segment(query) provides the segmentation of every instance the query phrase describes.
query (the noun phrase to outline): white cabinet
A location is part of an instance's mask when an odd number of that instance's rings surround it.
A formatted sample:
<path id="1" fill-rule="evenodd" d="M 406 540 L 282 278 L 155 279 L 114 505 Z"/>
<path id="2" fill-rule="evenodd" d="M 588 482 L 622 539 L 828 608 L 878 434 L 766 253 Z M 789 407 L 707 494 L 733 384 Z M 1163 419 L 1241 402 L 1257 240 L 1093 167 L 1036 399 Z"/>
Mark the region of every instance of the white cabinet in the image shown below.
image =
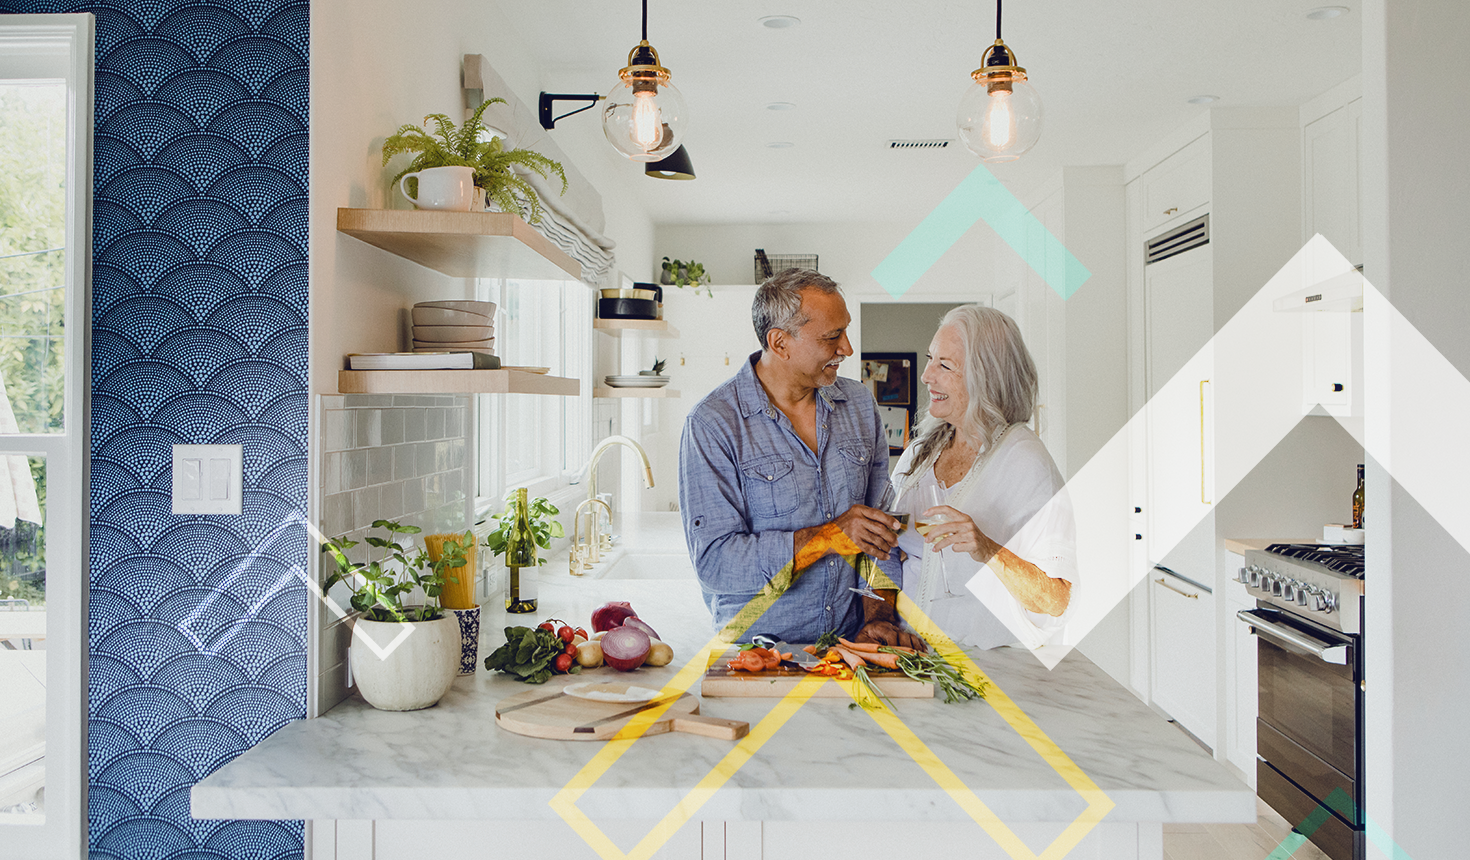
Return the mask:
<path id="1" fill-rule="evenodd" d="M 1198 739 L 1213 749 L 1216 744 L 1216 632 L 1214 596 L 1210 590 L 1156 568 L 1150 576 L 1151 644 L 1154 657 L 1151 683 L 1152 701 Z"/>
<path id="2" fill-rule="evenodd" d="M 1202 135 L 1145 172 L 1142 184 L 1143 229 L 1150 232 L 1184 216 L 1193 216 L 1204 211 L 1209 204 L 1211 192 L 1210 139 L 1208 135 Z"/>
<path id="3" fill-rule="evenodd" d="M 1303 150 L 1303 208 L 1304 240 L 1318 233 L 1322 234 L 1354 265 L 1362 264 L 1360 175 L 1360 145 L 1361 99 L 1355 99 L 1319 118 L 1304 124 L 1302 132 Z"/>

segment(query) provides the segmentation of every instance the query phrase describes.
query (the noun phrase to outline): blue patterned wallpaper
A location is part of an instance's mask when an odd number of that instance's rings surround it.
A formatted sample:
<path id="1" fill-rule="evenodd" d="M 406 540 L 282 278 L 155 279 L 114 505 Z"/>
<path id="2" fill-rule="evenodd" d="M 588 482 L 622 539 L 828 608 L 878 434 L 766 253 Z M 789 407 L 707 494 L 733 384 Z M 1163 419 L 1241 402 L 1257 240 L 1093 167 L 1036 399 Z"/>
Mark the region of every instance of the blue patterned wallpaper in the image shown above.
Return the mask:
<path id="1" fill-rule="evenodd" d="M 302 826 L 295 822 L 195 821 L 189 815 L 189 789 L 195 782 L 305 711 L 307 614 L 305 513 L 307 504 L 307 214 L 308 4 L 289 0 L 78 2 L 0 0 L 2 12 L 92 12 L 97 16 L 94 220 L 89 773 L 90 856 L 138 860 L 302 857 Z M 244 449 L 244 515 L 201 517 L 170 514 L 171 445 L 238 442 Z"/>

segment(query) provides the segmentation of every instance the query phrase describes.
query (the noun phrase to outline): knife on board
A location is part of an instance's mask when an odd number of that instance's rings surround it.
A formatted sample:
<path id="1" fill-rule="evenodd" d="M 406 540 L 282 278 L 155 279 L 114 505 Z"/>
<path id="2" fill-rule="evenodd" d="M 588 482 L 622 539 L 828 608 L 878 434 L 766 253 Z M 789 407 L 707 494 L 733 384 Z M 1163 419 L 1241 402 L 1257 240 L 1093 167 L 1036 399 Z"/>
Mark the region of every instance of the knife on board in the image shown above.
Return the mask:
<path id="1" fill-rule="evenodd" d="M 772 650 L 780 654 L 791 653 L 793 657 L 789 660 L 783 659 L 782 664 L 790 668 L 805 668 L 817 665 L 820 661 L 816 657 L 798 647 L 762 634 L 758 634 L 752 637 L 752 642 L 758 646 Z"/>

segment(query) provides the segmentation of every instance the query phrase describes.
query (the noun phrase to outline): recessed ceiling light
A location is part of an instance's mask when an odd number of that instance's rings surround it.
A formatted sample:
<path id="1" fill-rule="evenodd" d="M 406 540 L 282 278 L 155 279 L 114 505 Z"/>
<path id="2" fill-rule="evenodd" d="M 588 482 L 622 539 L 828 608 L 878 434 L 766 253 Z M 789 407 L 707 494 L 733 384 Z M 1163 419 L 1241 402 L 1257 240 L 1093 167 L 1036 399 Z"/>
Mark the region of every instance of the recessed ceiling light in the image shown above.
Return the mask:
<path id="1" fill-rule="evenodd" d="M 778 141 L 774 142 L 768 142 L 765 146 L 772 149 L 785 149 L 794 147 L 794 143 L 785 141 Z"/>
<path id="2" fill-rule="evenodd" d="M 1188 104 L 1201 105 L 1209 104 L 1220 100 L 1220 97 L 1213 95 L 1204 94 L 1191 97 L 1187 99 Z"/>
<path id="3" fill-rule="evenodd" d="M 786 111 L 795 110 L 796 106 L 793 102 L 772 102 L 765 105 L 765 109 L 772 111 Z"/>
<path id="4" fill-rule="evenodd" d="M 1348 7 L 1340 6 L 1324 6 L 1313 9 L 1306 14 L 1306 17 L 1311 20 L 1326 20 L 1338 17 L 1351 11 Z"/>
<path id="5" fill-rule="evenodd" d="M 790 215 L 792 211 L 785 209 L 780 209 L 776 210 L 772 210 L 768 213 L 773 216 L 781 216 Z"/>
<path id="6" fill-rule="evenodd" d="M 785 29 L 794 27 L 800 24 L 800 19 L 793 16 L 785 15 L 764 16 L 758 20 L 765 27 L 771 29 Z"/>

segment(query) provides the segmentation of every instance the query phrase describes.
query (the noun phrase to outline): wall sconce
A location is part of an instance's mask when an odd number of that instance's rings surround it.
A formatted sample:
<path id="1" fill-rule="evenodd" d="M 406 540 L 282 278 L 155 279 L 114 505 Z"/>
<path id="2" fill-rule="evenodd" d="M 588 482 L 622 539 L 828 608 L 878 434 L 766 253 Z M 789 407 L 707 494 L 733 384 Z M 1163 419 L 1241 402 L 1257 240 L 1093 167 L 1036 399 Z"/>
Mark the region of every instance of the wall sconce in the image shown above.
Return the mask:
<path id="1" fill-rule="evenodd" d="M 644 175 L 655 178 L 674 180 L 692 180 L 696 178 L 692 163 L 685 147 L 681 144 L 673 153 L 658 161 L 647 163 Z"/>

